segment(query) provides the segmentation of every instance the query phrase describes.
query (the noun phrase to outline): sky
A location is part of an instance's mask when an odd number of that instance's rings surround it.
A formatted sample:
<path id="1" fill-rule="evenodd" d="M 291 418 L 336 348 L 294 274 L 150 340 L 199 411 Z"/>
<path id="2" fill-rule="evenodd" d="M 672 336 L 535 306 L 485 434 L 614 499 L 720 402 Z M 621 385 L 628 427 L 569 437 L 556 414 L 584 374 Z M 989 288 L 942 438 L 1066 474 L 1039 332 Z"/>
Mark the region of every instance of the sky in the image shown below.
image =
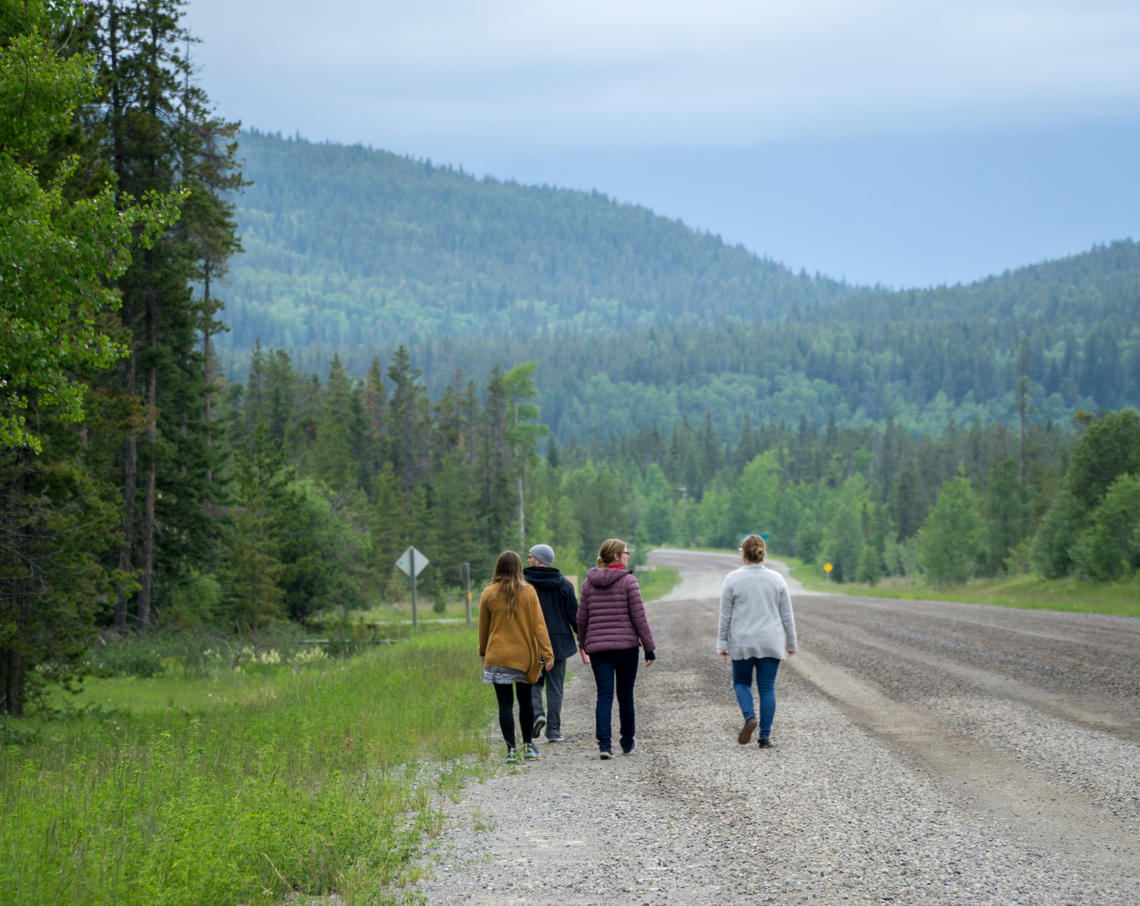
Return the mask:
<path id="1" fill-rule="evenodd" d="M 965 283 L 1123 239 L 1140 240 L 1140 3 L 1131 0 L 483 0 L 186 0 L 183 23 L 200 42 L 191 49 L 198 81 L 221 116 L 267 132 L 370 147 L 505 180 L 601 192 L 618 201 L 638 204 L 793 268 L 857 284 L 904 288 Z"/>

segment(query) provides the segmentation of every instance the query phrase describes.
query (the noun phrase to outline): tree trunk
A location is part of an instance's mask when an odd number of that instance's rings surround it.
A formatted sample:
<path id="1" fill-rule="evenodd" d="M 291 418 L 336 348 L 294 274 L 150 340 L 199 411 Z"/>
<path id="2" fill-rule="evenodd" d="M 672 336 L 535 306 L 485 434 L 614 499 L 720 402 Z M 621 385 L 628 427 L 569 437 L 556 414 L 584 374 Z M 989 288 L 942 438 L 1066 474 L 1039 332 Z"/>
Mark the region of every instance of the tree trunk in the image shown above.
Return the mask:
<path id="1" fill-rule="evenodd" d="M 128 432 L 123 441 L 123 459 L 122 492 L 123 499 L 122 534 L 119 547 L 118 566 L 121 575 L 125 577 L 133 574 L 133 554 L 137 483 L 137 438 L 132 430 Z M 119 78 L 111 80 L 111 110 L 109 120 L 112 125 L 112 168 L 121 181 L 124 177 L 125 159 L 124 129 L 122 124 L 123 106 Z M 107 7 L 107 43 L 109 64 L 112 72 L 119 71 L 119 12 L 115 0 L 109 0 Z M 129 606 L 128 594 L 121 581 L 117 590 L 113 626 L 121 634 L 126 631 Z M 133 349 L 124 363 L 123 381 L 128 400 L 134 400 L 136 392 L 136 372 L 135 353 Z M 129 311 L 123 307 L 123 325 L 131 329 Z"/>
<path id="2" fill-rule="evenodd" d="M 152 362 L 148 363 L 147 380 L 147 400 L 148 416 L 145 434 L 147 450 L 147 467 L 144 506 L 141 529 L 142 537 L 142 572 L 138 608 L 138 631 L 145 634 L 150 626 L 154 564 L 154 540 L 157 488 L 157 426 L 158 412 L 157 393 L 158 373 L 157 364 L 154 360 L 157 349 L 157 294 L 153 286 L 146 290 L 145 322 L 146 344 L 151 353 Z"/>
<path id="3" fill-rule="evenodd" d="M 23 659 L 19 652 L 12 649 L 0 649 L 0 663 L 2 667 L 4 702 L 4 713 L 14 716 L 22 716 L 24 712 L 24 704 L 26 692 L 26 671 L 24 667 Z"/>
<path id="4" fill-rule="evenodd" d="M 15 716 L 23 715 L 26 696 L 27 667 L 25 659 L 17 646 L 26 634 L 33 599 L 26 579 L 20 575 L 32 560 L 25 523 L 26 502 L 24 462 L 29 453 L 20 450 L 12 456 L 12 481 L 6 492 L 4 538 L 4 553 L 20 566 L 11 571 L 4 569 L 9 576 L 0 586 L 3 596 L 0 606 L 0 618 L 11 621 L 15 646 L 0 648 L 0 681 L 2 685 L 3 712 Z"/>
<path id="5" fill-rule="evenodd" d="M 519 503 L 519 526 L 522 549 L 527 549 L 526 537 L 525 516 L 524 479 L 521 469 L 518 481 Z"/>
<path id="6" fill-rule="evenodd" d="M 204 403 L 204 411 L 206 430 L 206 474 L 205 479 L 208 486 L 212 484 L 212 438 L 210 430 L 212 391 L 211 393 L 210 329 L 211 317 L 205 317 L 203 331 L 203 351 L 205 384 Z M 203 292 L 204 300 L 204 308 L 206 312 L 210 311 L 210 270 L 208 263 L 204 270 Z"/>
<path id="7" fill-rule="evenodd" d="M 129 576 L 133 571 L 133 553 L 137 482 L 137 438 L 132 429 L 127 433 L 123 443 L 123 482 L 122 486 L 123 502 L 122 533 L 119 550 L 118 567 L 122 576 Z M 127 592 L 120 581 L 116 598 L 114 627 L 121 634 L 126 630 L 128 611 Z M 133 353 L 125 360 L 124 384 L 128 399 L 134 399 L 136 388 L 136 376 L 135 357 Z"/>

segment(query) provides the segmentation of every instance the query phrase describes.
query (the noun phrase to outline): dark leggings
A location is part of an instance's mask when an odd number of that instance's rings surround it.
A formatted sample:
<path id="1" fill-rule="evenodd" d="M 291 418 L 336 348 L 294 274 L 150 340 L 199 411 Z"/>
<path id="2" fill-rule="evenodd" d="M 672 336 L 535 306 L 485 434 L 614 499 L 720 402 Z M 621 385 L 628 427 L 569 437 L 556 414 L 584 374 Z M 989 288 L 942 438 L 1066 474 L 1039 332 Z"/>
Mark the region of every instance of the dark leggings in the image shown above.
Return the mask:
<path id="1" fill-rule="evenodd" d="M 495 682 L 494 687 L 498 703 L 499 719 L 502 734 L 508 748 L 516 748 L 516 739 L 512 697 L 512 685 L 518 702 L 520 726 L 524 745 L 531 742 L 534 720 L 534 714 L 531 694 L 532 686 L 527 683 L 501 684 Z"/>

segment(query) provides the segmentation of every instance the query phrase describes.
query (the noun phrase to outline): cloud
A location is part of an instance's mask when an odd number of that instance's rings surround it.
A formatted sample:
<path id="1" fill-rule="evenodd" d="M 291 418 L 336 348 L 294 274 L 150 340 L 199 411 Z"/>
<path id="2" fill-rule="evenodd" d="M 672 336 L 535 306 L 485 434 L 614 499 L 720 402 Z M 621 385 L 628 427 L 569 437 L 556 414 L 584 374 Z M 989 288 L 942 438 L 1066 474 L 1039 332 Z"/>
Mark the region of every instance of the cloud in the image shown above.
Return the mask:
<path id="1" fill-rule="evenodd" d="M 524 142 L 539 147 L 737 146 L 767 140 L 851 132 L 960 130 L 1018 121 L 1037 124 L 1083 117 L 1136 117 L 1140 109 L 1140 4 L 1112 0 L 908 0 L 704 0 L 538 2 L 426 0 L 410 3 L 329 0 L 315 16 L 311 4 L 294 2 L 191 0 L 187 22 L 201 39 L 204 85 L 225 113 L 267 128 L 410 149 L 450 141 L 481 145 Z"/>

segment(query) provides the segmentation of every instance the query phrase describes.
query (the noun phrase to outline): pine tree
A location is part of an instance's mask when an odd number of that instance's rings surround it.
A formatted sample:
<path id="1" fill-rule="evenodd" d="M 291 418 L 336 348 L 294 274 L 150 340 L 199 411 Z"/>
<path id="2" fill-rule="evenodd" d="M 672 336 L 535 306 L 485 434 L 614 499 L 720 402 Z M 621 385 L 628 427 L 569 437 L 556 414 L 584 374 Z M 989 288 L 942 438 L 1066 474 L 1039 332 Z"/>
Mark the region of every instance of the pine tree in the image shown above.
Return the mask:
<path id="1" fill-rule="evenodd" d="M 372 545 L 372 562 L 376 585 L 391 599 L 398 589 L 395 563 L 409 542 L 406 537 L 407 508 L 398 477 L 390 464 L 385 464 L 380 473 L 374 480 L 374 499 L 368 524 Z"/>
<path id="2" fill-rule="evenodd" d="M 1005 571 L 1011 551 L 1026 537 L 1027 513 L 1021 467 L 1019 460 L 1003 459 L 992 466 L 986 478 L 983 508 L 986 523 L 987 571 L 992 577 Z"/>
<path id="3" fill-rule="evenodd" d="M 139 572 L 140 586 L 135 606 L 137 629 L 147 631 L 160 579 L 175 582 L 210 560 L 209 546 L 184 540 L 207 538 L 211 439 L 207 416 L 207 356 L 199 349 L 203 338 L 218 330 L 214 300 L 194 299 L 190 284 L 197 278 L 217 274 L 236 247 L 232 210 L 221 196 L 238 185 L 231 126 L 210 115 L 205 96 L 191 84 L 191 66 L 184 50 L 192 40 L 180 23 L 181 0 L 108 0 L 98 8 L 100 16 L 99 49 L 105 103 L 102 119 L 107 151 L 120 199 L 179 190 L 188 204 L 180 228 L 167 231 L 152 248 L 143 249 L 117 284 L 123 299 L 121 313 L 131 349 L 122 373 L 124 393 L 140 401 L 145 415 L 141 435 L 127 434 L 123 447 L 124 524 L 118 559 L 122 573 Z M 120 628 L 126 624 L 128 601 L 122 592 L 115 618 Z"/>
<path id="4" fill-rule="evenodd" d="M 236 470 L 232 537 L 223 574 L 225 579 L 224 614 L 232 626 L 241 629 L 257 628 L 285 616 L 285 592 L 282 585 L 284 567 L 280 557 L 284 535 L 295 529 L 287 517 L 291 501 L 288 485 L 291 475 L 280 450 L 269 437 L 264 422 L 259 422 L 235 458 Z"/>
<path id="5" fill-rule="evenodd" d="M 365 426 L 364 444 L 361 453 L 365 487 L 374 494 L 373 482 L 383 468 L 388 416 L 388 406 L 387 393 L 379 358 L 375 357 L 365 378 L 362 394 L 362 407 Z"/>
<path id="6" fill-rule="evenodd" d="M 536 449 L 538 438 L 548 433 L 547 427 L 539 422 L 539 409 L 531 400 L 538 396 L 532 380 L 537 366 L 534 362 L 515 366 L 503 376 L 503 389 L 508 409 L 508 434 L 514 468 L 517 472 L 517 481 L 519 508 L 519 530 L 518 534 L 520 549 L 526 549 L 526 507 L 525 482 L 528 470 L 537 466 L 538 458 Z"/>
<path id="7" fill-rule="evenodd" d="M 487 554 L 492 555 L 519 544 L 518 517 L 519 499 L 510 426 L 510 412 L 507 391 L 500 369 L 496 364 L 488 381 L 481 428 L 480 456 L 478 470 L 481 480 L 479 506 Z"/>
<path id="8" fill-rule="evenodd" d="M 352 420 L 351 389 L 348 376 L 338 355 L 334 354 L 330 367 L 324 396 L 320 421 L 318 425 L 312 475 L 325 483 L 335 492 L 343 494 L 356 487 L 356 473 L 350 436 Z"/>
<path id="9" fill-rule="evenodd" d="M 419 370 L 412 367 L 405 347 L 401 346 L 396 350 L 393 361 L 388 370 L 388 377 L 393 386 L 388 407 L 390 429 L 387 433 L 388 449 L 387 460 L 392 463 L 395 474 L 399 477 L 405 494 L 410 494 L 416 485 L 428 474 L 430 461 L 430 407 L 426 391 L 421 382 Z"/>

